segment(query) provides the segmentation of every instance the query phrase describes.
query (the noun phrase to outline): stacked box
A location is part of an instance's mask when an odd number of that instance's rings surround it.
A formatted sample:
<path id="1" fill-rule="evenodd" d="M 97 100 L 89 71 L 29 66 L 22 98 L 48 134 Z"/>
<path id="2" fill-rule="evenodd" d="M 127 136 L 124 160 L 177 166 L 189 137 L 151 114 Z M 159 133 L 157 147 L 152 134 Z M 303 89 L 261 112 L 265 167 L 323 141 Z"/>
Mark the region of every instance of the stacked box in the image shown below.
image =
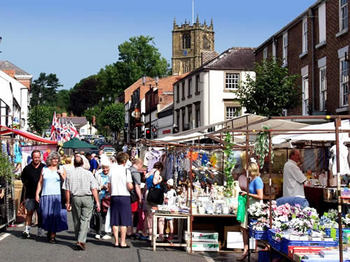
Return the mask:
<path id="1" fill-rule="evenodd" d="M 219 252 L 219 244 L 218 239 L 219 235 L 218 232 L 215 232 L 203 231 L 201 232 L 192 232 L 192 250 L 195 251 Z M 190 240 L 190 236 L 186 230 L 185 232 L 185 240 L 188 241 Z"/>

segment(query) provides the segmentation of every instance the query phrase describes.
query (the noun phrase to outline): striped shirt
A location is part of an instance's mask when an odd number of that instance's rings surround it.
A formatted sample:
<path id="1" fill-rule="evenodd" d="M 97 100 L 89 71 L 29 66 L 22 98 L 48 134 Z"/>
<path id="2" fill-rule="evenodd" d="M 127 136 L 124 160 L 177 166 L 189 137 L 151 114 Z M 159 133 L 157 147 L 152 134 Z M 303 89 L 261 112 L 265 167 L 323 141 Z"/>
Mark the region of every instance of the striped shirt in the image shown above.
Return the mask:
<path id="1" fill-rule="evenodd" d="M 73 196 L 83 196 L 92 195 L 92 189 L 98 189 L 98 183 L 91 172 L 87 170 L 86 170 L 82 167 L 76 167 L 72 172 L 67 174 L 67 177 L 63 186 L 63 189 L 68 190 L 70 191 Z"/>

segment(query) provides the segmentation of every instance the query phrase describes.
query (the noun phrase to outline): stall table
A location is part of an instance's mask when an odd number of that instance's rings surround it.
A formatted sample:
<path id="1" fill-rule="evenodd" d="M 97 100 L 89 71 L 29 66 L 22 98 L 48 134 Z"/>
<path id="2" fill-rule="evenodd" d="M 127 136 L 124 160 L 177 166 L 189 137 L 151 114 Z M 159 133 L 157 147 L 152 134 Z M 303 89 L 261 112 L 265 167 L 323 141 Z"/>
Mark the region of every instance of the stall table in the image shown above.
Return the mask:
<path id="1" fill-rule="evenodd" d="M 186 240 L 186 243 L 182 243 L 183 220 L 187 220 L 187 232 L 190 232 L 190 216 L 189 214 L 177 213 L 164 213 L 158 212 L 156 211 L 153 215 L 152 241 L 153 251 L 156 251 L 156 247 L 159 246 L 165 246 L 182 247 L 186 247 L 186 251 L 189 252 L 190 250 L 190 242 Z M 158 226 L 158 218 L 170 218 L 177 219 L 178 221 L 178 235 L 177 233 L 178 238 L 176 242 L 176 240 L 172 240 L 171 242 L 167 243 L 157 243 L 157 240 L 156 242 L 158 236 L 157 232 Z"/>

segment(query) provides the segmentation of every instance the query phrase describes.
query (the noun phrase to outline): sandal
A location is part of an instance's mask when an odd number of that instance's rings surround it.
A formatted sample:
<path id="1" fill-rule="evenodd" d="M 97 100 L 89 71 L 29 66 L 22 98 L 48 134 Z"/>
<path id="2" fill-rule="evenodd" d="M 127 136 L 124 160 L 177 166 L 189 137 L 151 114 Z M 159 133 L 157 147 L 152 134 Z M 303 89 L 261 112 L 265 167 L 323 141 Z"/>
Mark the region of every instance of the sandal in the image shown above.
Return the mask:
<path id="1" fill-rule="evenodd" d="M 130 248 L 130 246 L 126 244 L 125 246 L 122 246 L 120 243 L 119 248 L 125 249 L 123 248 Z"/>

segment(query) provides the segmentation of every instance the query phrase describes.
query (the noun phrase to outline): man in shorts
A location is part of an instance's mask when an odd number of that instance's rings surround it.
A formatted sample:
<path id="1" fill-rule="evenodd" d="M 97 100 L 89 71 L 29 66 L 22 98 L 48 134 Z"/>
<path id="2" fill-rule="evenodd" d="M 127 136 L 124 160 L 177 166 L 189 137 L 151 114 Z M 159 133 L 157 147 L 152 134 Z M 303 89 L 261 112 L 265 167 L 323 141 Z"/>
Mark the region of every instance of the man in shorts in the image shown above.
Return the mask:
<path id="1" fill-rule="evenodd" d="M 37 187 L 38 182 L 44 165 L 41 161 L 41 152 L 38 150 L 34 150 L 31 155 L 32 162 L 24 168 L 21 175 L 21 179 L 23 183 L 25 192 L 25 207 L 27 211 L 26 215 L 25 224 L 25 229 L 22 235 L 25 239 L 30 237 L 30 231 L 32 223 L 32 218 L 33 214 L 38 208 L 38 204 L 35 200 L 35 195 Z M 39 234 L 39 228 L 38 231 Z"/>

